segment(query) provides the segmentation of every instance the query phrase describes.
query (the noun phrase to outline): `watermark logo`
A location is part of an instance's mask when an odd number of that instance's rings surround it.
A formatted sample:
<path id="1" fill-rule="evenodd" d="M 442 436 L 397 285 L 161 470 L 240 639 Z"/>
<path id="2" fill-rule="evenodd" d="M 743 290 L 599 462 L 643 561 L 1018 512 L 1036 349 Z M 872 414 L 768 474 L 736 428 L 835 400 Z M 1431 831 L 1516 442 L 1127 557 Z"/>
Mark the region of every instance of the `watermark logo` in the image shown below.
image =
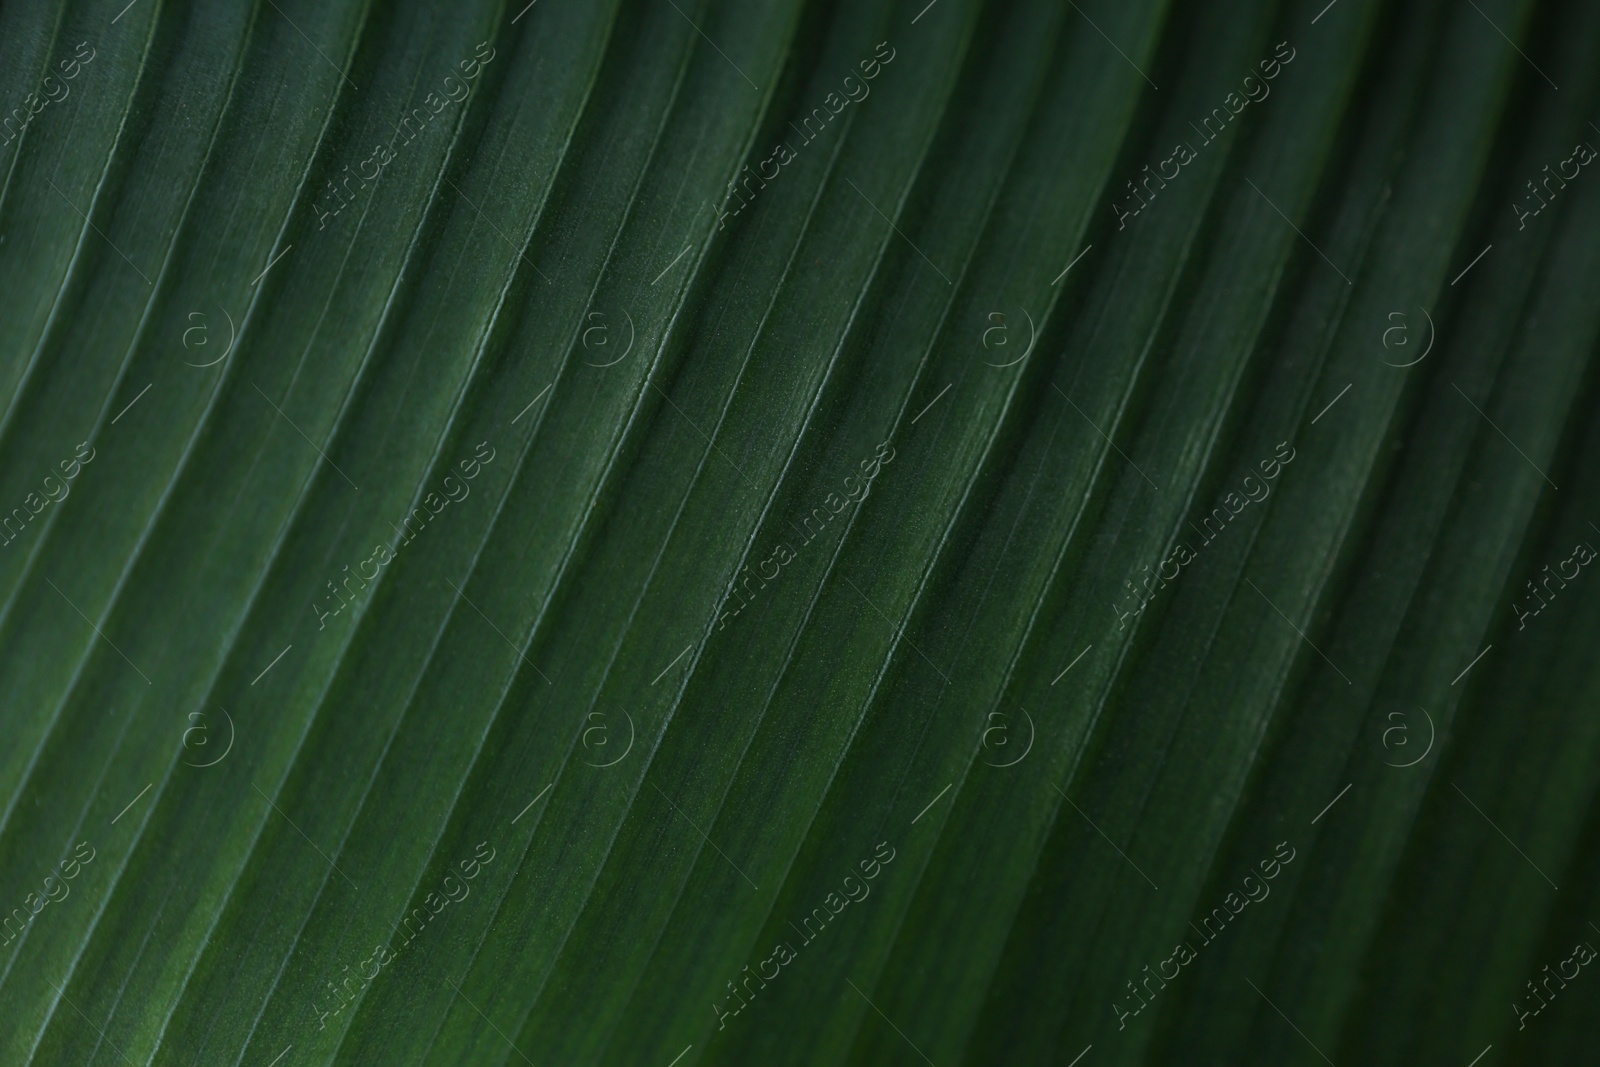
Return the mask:
<path id="1" fill-rule="evenodd" d="M 987 319 L 995 324 L 984 330 L 981 340 L 985 351 L 996 351 L 1008 344 L 1008 328 L 1003 314 L 999 312 L 991 312 Z M 1004 363 L 983 362 L 990 366 L 1000 368 L 1010 367 L 1026 359 L 1033 349 L 1037 338 L 1036 329 L 1030 314 L 1024 308 L 1019 308 L 1028 323 L 1030 330 L 1030 338 L 1022 354 L 1016 358 Z"/>
<path id="2" fill-rule="evenodd" d="M 188 766 L 202 768 L 213 766 L 219 763 L 230 753 L 235 737 L 234 726 L 225 708 L 221 708 L 227 727 L 228 738 L 220 754 L 213 759 L 207 759 L 216 746 L 211 744 L 210 729 L 205 712 L 190 712 L 188 717 L 192 724 L 182 734 L 182 746 L 186 752 L 206 762 L 182 761 Z"/>
<path id="3" fill-rule="evenodd" d="M 1427 729 L 1425 742 L 1420 731 L 1415 738 L 1411 734 L 1410 712 L 1401 710 L 1390 711 L 1384 719 L 1389 724 L 1381 735 L 1381 742 L 1385 751 L 1396 756 L 1399 761 L 1383 760 L 1386 765 L 1398 768 L 1414 766 L 1427 757 L 1435 740 L 1435 727 L 1426 709 L 1419 706 L 1415 709 L 1423 714 Z M 1420 754 L 1409 759 L 1411 753 L 1420 750 Z"/>
<path id="4" fill-rule="evenodd" d="M 586 325 L 580 334 L 580 341 L 584 349 L 595 353 L 602 358 L 609 354 L 606 350 L 611 343 L 605 314 L 600 312 L 590 312 L 586 317 Z M 635 329 L 629 314 L 623 311 L 628 327 L 629 338 L 621 354 L 606 362 L 592 363 L 585 359 L 586 366 L 602 368 L 612 366 L 622 361 L 631 351 L 635 338 Z"/>
<path id="5" fill-rule="evenodd" d="M 1385 351 L 1392 351 L 1401 357 L 1405 354 L 1399 351 L 1409 344 L 1409 329 L 1404 312 L 1396 311 L 1388 314 L 1387 318 L 1392 324 L 1383 332 L 1382 341 Z M 1420 355 L 1408 362 L 1392 362 L 1386 358 L 1382 361 L 1387 365 L 1396 368 L 1406 368 L 1421 362 L 1430 352 L 1436 338 L 1436 332 L 1430 316 L 1426 309 L 1419 306 L 1428 324 L 1428 338 L 1426 346 Z"/>
<path id="6" fill-rule="evenodd" d="M 1019 754 L 1012 758 L 1010 754 L 1018 749 L 1011 734 L 1010 716 L 1003 712 L 989 712 L 987 719 L 988 724 L 982 733 L 980 744 L 987 754 L 997 757 L 1002 762 L 995 762 L 988 759 L 982 760 L 989 766 L 1001 768 L 1015 766 L 1028 756 L 1035 739 L 1035 729 L 1030 716 L 1023 707 L 1022 711 L 1027 728 L 1027 738 Z"/>
<path id="7" fill-rule="evenodd" d="M 189 312 L 188 319 L 193 324 L 185 330 L 181 339 L 185 351 L 199 355 L 204 355 L 201 351 L 208 342 L 208 328 L 205 322 L 206 316 L 201 312 Z M 202 368 L 213 366 L 227 358 L 233 349 L 236 339 L 236 329 L 230 314 L 219 306 L 229 325 L 230 333 L 228 344 L 220 356 L 208 362 L 195 363 L 184 359 L 185 364 L 193 367 Z"/>
<path id="8" fill-rule="evenodd" d="M 580 739 L 583 748 L 590 754 L 600 757 L 606 756 L 605 746 L 610 743 L 609 728 L 604 712 L 589 712 L 585 719 L 586 724 Z M 635 739 L 636 733 L 630 713 L 623 711 L 629 728 L 629 739 L 621 754 L 607 761 L 597 762 L 583 761 L 591 767 L 603 768 L 613 766 L 625 759 L 631 751 Z"/>

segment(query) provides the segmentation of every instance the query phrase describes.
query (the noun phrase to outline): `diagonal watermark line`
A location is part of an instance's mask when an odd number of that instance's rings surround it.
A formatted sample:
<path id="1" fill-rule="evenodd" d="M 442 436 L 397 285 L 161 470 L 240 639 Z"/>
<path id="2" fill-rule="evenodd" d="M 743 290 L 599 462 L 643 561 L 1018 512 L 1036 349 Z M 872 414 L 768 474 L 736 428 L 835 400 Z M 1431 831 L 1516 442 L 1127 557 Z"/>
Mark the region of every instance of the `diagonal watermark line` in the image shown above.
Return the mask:
<path id="1" fill-rule="evenodd" d="M 344 74 L 343 70 L 331 61 L 328 57 L 277 5 L 273 0 L 268 0 L 269 4 L 298 32 L 337 74 L 354 90 L 359 91 L 357 86 Z"/>
<path id="2" fill-rule="evenodd" d="M 54 183 L 47 178 L 47 183 L 74 209 L 95 232 L 99 235 L 137 272 L 147 283 L 153 287 L 153 283 L 149 279 L 117 245 L 97 227 L 93 223 Z"/>
<path id="3" fill-rule="evenodd" d="M 512 25 L 531 9 L 539 0 L 531 0 L 531 2 L 524 7 L 511 21 Z"/>
<path id="4" fill-rule="evenodd" d="M 1456 277 L 1449 285 L 1453 286 L 1493 247 L 1491 243 L 1470 262 Z"/>
<path id="5" fill-rule="evenodd" d="M 1117 51 L 1152 87 L 1158 91 L 1159 87 L 1146 75 L 1144 71 L 1135 64 L 1120 47 L 1095 24 L 1072 0 L 1068 0 L 1069 4 Z"/>
<path id="6" fill-rule="evenodd" d="M 252 782 L 252 787 L 290 824 L 330 865 L 337 872 L 359 892 L 359 888 L 315 843 L 282 810 L 278 805 Z"/>
<path id="7" fill-rule="evenodd" d="M 667 1067 L 674 1067 L 693 1046 L 690 1043 Z"/>
<path id="8" fill-rule="evenodd" d="M 847 176 L 845 181 L 892 227 L 935 271 L 942 278 L 949 284 L 953 284 L 950 280 L 933 262 L 909 237 L 860 190 Z"/>
<path id="9" fill-rule="evenodd" d="M 325 452 L 290 419 L 259 387 L 252 382 L 252 386 L 274 410 L 322 456 L 341 476 L 359 492 L 359 487 L 327 456 Z"/>
<path id="10" fill-rule="evenodd" d="M 1555 90 L 1559 91 L 1559 87 L 1517 46 L 1515 42 L 1504 33 L 1472 0 L 1467 1 L 1496 31 L 1504 39 L 1529 63 Z"/>
<path id="11" fill-rule="evenodd" d="M 1312 826 L 1345 795 L 1353 785 L 1353 782 L 1345 786 L 1340 792 L 1316 817 L 1311 820 Z"/>
<path id="12" fill-rule="evenodd" d="M 113 25 L 129 10 L 139 1 L 137 0 L 130 0 L 132 1 L 117 14 L 111 21 Z"/>
<path id="13" fill-rule="evenodd" d="M 1474 1067 L 1493 1046 L 1490 1044 L 1476 1057 L 1474 1059 L 1467 1067 Z"/>
<path id="14" fill-rule="evenodd" d="M 149 389 L 153 386 L 153 382 L 147 385 L 140 393 L 111 420 L 110 424 L 113 425 L 136 404 Z"/>
<path id="15" fill-rule="evenodd" d="M 1452 782 L 1453 788 L 1499 833 L 1540 876 L 1558 892 L 1559 889 L 1513 840 L 1500 829 L 1486 813 L 1461 790 L 1459 786 Z"/>
<path id="16" fill-rule="evenodd" d="M 717 46 L 715 42 L 676 5 L 672 0 L 667 0 L 671 5 L 730 65 L 750 84 L 759 92 L 760 88 Z"/>
<path id="17" fill-rule="evenodd" d="M 1559 489 L 1555 484 L 1493 421 L 1461 390 L 1459 386 L 1452 382 L 1453 386 L 1460 395 L 1502 436 L 1547 483 L 1551 484 L 1553 489 Z"/>
<path id="18" fill-rule="evenodd" d="M 272 258 L 262 272 L 248 284 L 252 287 L 258 283 L 272 267 L 277 262 L 294 246 L 291 244 L 283 249 L 278 255 Z"/>
<path id="19" fill-rule="evenodd" d="M 923 810 L 912 820 L 912 826 L 924 815 L 953 786 L 953 781 L 945 787 Z"/>
<path id="20" fill-rule="evenodd" d="M 1084 249 L 1079 255 L 1072 260 L 1056 279 L 1052 281 L 1051 286 L 1061 281 L 1077 262 L 1092 249 L 1093 245 L 1091 244 Z"/>
<path id="21" fill-rule="evenodd" d="M 1080 407 L 1057 386 L 1052 382 L 1052 387 L 1068 402 L 1113 449 L 1154 488 L 1159 492 L 1159 487 L 1111 440 L 1083 411 Z"/>
<path id="22" fill-rule="evenodd" d="M 106 1042 L 111 1045 L 126 1062 L 133 1063 L 119 1047 L 114 1044 L 101 1028 L 97 1025 L 73 1002 L 68 998 L 63 989 L 47 979 L 47 981 L 76 1012 L 97 1031 Z"/>
<path id="23" fill-rule="evenodd" d="M 1076 664 L 1093 646 L 1091 644 L 1078 654 L 1074 659 L 1051 683 L 1051 687 L 1057 682 L 1076 665 Z"/>
<path id="24" fill-rule="evenodd" d="M 705 833 L 685 815 L 672 800 L 652 782 L 652 786 L 673 808 L 697 833 L 721 855 L 723 859 L 759 892 L 759 888 Z"/>
<path id="25" fill-rule="evenodd" d="M 267 1067 L 273 1067 L 293 1048 L 292 1044 L 282 1052 Z"/>
<path id="26" fill-rule="evenodd" d="M 681 652 L 656 677 L 650 684 L 652 686 L 658 682 L 674 666 L 692 649 L 692 642 Z"/>
<path id="27" fill-rule="evenodd" d="M 512 821 L 512 826 L 542 797 L 553 787 L 553 781 L 537 794 Z"/>
<path id="28" fill-rule="evenodd" d="M 1337 273 L 1353 287 L 1353 282 L 1334 264 L 1332 260 L 1301 231 L 1278 206 L 1269 199 L 1250 179 L 1246 178 L 1247 183 L 1296 231 Z"/>
<path id="29" fill-rule="evenodd" d="M 529 1065 L 533 1067 L 533 1063 L 489 1017 L 473 1002 L 466 996 L 454 982 L 447 977 L 446 980 L 459 995 L 516 1051 Z"/>
<path id="30" fill-rule="evenodd" d="M 142 677 L 146 680 L 147 684 L 153 684 L 147 676 L 130 660 L 124 652 L 109 639 L 99 627 L 70 600 L 50 579 L 46 578 L 47 583 L 87 622 L 95 631 L 100 636 Z"/>
<path id="31" fill-rule="evenodd" d="M 1331 0 L 1314 19 L 1311 20 L 1311 25 L 1315 25 L 1317 21 L 1331 9 L 1339 0 Z"/>
<path id="32" fill-rule="evenodd" d="M 1090 1044 L 1072 1061 L 1066 1067 L 1074 1067 L 1093 1046 Z"/>
<path id="33" fill-rule="evenodd" d="M 891 627 L 896 629 L 898 638 L 904 634 L 904 625 L 896 627 L 892 620 L 872 603 L 868 597 L 847 577 L 841 575 L 844 581 L 852 587 L 873 610 L 879 614 Z M 905 637 L 907 642 L 949 685 L 950 680 L 925 653 L 912 642 L 909 637 Z"/>
<path id="34" fill-rule="evenodd" d="M 1246 578 L 1246 582 L 1274 609 L 1311 647 L 1346 681 L 1347 685 L 1352 683 L 1329 657 L 1318 648 L 1300 628 L 1293 623 L 1250 579 Z"/>
<path id="35" fill-rule="evenodd" d="M 1327 405 L 1310 421 L 1313 425 L 1353 387 L 1353 382 L 1350 383 Z"/>
<path id="36" fill-rule="evenodd" d="M 759 490 L 755 483 L 735 464 L 709 436 L 694 423 L 670 397 L 670 396 L 652 381 L 649 383 L 700 436 L 753 488 Z"/>
<path id="37" fill-rule="evenodd" d="M 1103 838 L 1155 889 L 1159 892 L 1159 887 L 1115 844 L 1082 810 L 1059 787 L 1052 782 L 1052 786 L 1089 824 Z"/>
<path id="38" fill-rule="evenodd" d="M 526 663 L 549 684 L 553 684 L 535 664 L 524 655 L 518 646 L 512 642 L 466 594 L 463 590 L 448 579 L 446 581 L 468 605 L 472 607 L 519 656 Z"/>
<path id="39" fill-rule="evenodd" d="M 112 825 L 131 809 L 153 786 L 153 782 L 145 787 L 131 802 L 110 821 Z"/>
<path id="40" fill-rule="evenodd" d="M 899 1028 L 895 1023 L 891 1020 L 847 977 L 847 983 L 889 1024 L 931 1067 L 937 1067 Z"/>
<path id="41" fill-rule="evenodd" d="M 526 256 L 518 247 L 482 210 L 477 204 L 473 201 L 452 181 L 447 176 L 445 180 L 474 210 L 509 246 L 516 250 L 520 259 L 526 263 L 548 283 L 552 284 L 551 279 L 530 260 Z"/>
<path id="42" fill-rule="evenodd" d="M 1251 981 L 1247 977 L 1246 980 L 1252 987 L 1294 1030 L 1327 1062 L 1333 1067 L 1333 1063 L 1284 1013 Z"/>
<path id="43" fill-rule="evenodd" d="M 674 259 L 650 284 L 652 287 L 669 271 L 675 266 L 692 247 L 692 243 L 686 246 Z"/>
<path id="44" fill-rule="evenodd" d="M 292 647 L 290 643 L 250 684 L 252 686 L 268 673 L 283 657 Z"/>
<path id="45" fill-rule="evenodd" d="M 953 381 L 944 388 L 917 416 L 912 419 L 910 424 L 913 425 L 936 404 L 949 389 L 953 387 Z"/>
<path id="46" fill-rule="evenodd" d="M 553 382 L 545 387 L 512 421 L 513 425 L 541 398 L 553 387 Z"/>
<path id="47" fill-rule="evenodd" d="M 1464 670 L 1452 681 L 1451 686 L 1457 683 L 1493 646 L 1490 644 L 1472 660 Z"/>
<path id="48" fill-rule="evenodd" d="M 939 0 L 931 0 L 922 10 L 918 15 L 911 20 L 911 24 L 913 25 L 936 4 Z"/>

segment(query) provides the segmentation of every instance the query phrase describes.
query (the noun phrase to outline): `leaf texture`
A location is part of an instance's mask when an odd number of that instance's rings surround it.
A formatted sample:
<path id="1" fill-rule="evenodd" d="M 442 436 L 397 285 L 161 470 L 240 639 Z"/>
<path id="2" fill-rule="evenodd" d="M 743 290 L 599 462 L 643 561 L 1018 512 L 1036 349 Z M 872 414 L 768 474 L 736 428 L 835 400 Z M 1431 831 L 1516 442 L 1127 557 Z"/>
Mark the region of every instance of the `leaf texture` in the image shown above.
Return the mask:
<path id="1" fill-rule="evenodd" d="M 1600 189 L 1593 176 L 1600 11 L 1559 0 L 1217 0 L 862 0 L 22 1 L 0 14 L 0 448 L 0 636 L 0 1063 L 187 1064 L 1480 1064 L 1583 1062 L 1600 993 L 1581 946 L 1600 937 L 1596 605 L 1584 567 L 1600 532 L 1596 427 Z"/>

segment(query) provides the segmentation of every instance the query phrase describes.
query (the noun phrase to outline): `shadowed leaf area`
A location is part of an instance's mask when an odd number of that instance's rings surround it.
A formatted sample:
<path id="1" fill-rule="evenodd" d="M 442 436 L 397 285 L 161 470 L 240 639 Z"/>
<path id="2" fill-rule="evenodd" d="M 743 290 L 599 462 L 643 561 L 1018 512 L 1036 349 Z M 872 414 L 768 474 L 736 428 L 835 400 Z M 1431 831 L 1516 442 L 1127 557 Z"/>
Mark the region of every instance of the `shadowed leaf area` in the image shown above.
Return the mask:
<path id="1" fill-rule="evenodd" d="M 17 0 L 0 6 L 0 1009 L 0 1065 L 318 1065 L 1058 1065 L 1504 1065 L 1590 1062 L 1600 1004 L 1600 584 L 1599 302 L 1600 6 L 1559 0 Z"/>

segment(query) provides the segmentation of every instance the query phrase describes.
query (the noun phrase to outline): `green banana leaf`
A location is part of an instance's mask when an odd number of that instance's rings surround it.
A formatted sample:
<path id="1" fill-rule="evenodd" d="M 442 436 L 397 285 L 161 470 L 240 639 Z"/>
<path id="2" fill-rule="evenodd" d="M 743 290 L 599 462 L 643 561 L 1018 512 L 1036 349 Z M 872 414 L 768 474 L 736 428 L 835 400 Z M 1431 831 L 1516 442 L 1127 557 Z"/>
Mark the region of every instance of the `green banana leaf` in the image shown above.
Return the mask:
<path id="1" fill-rule="evenodd" d="M 1574 0 L 132 0 L 15 0 L 0 6 L 0 1055 L 3 1065 L 1229 1065 L 1589 1063 L 1600 1006 L 1600 678 L 1599 379 L 1600 7 Z"/>

